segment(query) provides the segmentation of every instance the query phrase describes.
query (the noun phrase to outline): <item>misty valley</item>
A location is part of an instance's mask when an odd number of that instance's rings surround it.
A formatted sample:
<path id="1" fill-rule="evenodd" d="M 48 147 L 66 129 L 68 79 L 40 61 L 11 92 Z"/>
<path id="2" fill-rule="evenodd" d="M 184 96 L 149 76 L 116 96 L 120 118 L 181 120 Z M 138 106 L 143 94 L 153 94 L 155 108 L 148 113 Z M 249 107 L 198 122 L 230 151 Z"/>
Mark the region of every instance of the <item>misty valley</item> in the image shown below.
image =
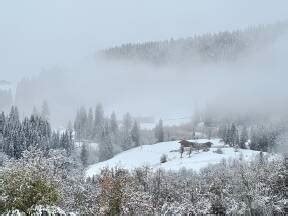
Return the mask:
<path id="1" fill-rule="evenodd" d="M 267 215 L 288 215 L 288 90 L 287 85 L 288 25 L 285 1 L 281 7 L 271 3 L 266 8 L 266 13 L 257 10 L 258 5 L 245 1 L 232 4 L 224 1 L 196 3 L 164 3 L 151 9 L 151 18 L 145 11 L 153 2 L 142 5 L 143 11 L 135 4 L 126 0 L 121 3 L 80 2 L 73 1 L 33 3 L 20 3 L 27 12 L 16 10 L 19 15 L 12 19 L 11 14 L 13 7 L 10 3 L 0 3 L 0 26 L 3 30 L 0 41 L 0 215 L 169 215 L 246 215 L 250 216 Z M 238 9 L 240 6 L 248 10 L 245 20 Z M 202 18 L 209 14 L 215 16 L 215 20 Z M 273 6 L 278 13 L 267 13 Z M 229 20 L 226 16 L 232 16 L 235 12 L 234 20 Z M 223 15 L 215 14 L 218 9 Z M 106 15 L 110 10 L 112 18 Z M 51 16 L 50 11 L 55 13 L 55 17 Z"/>

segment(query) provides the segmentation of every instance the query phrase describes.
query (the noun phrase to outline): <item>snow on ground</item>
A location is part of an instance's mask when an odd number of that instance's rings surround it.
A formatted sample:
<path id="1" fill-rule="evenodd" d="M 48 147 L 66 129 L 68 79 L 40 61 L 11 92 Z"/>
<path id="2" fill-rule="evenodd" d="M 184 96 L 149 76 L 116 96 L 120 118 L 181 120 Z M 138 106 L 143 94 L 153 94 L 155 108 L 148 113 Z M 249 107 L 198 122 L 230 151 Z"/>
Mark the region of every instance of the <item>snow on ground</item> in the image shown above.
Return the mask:
<path id="1" fill-rule="evenodd" d="M 112 158 L 106 161 L 101 162 L 90 166 L 86 172 L 87 176 L 91 176 L 100 172 L 102 168 L 109 167 L 119 167 L 129 169 L 131 170 L 138 167 L 145 166 L 149 166 L 156 169 L 161 168 L 168 170 L 172 170 L 176 171 L 182 168 L 191 169 L 198 171 L 203 168 L 210 164 L 215 164 L 221 162 L 223 159 L 238 158 L 241 156 L 245 159 L 251 159 L 256 157 L 260 152 L 246 149 L 241 149 L 237 152 L 235 152 L 235 149 L 230 147 L 225 146 L 219 139 L 208 140 L 206 139 L 201 139 L 197 140 L 193 140 L 202 143 L 209 141 L 213 143 L 212 148 L 211 146 L 210 151 L 206 152 L 201 151 L 197 152 L 193 151 L 190 158 L 189 157 L 186 151 L 181 159 L 179 151 L 180 145 L 178 141 L 164 142 L 151 145 L 145 145 L 140 147 L 134 148 L 116 155 Z M 160 164 L 160 158 L 163 154 L 167 154 L 168 162 Z M 224 154 L 219 154 L 214 152 L 217 148 L 221 148 Z"/>

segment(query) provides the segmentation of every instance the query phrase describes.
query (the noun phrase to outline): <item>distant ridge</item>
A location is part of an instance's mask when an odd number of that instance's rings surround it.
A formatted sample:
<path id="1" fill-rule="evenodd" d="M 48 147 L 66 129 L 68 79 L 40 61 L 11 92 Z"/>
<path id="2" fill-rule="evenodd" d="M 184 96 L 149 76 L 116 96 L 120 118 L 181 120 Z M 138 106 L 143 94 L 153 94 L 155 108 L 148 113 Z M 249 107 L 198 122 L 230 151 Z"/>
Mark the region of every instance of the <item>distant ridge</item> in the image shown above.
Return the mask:
<path id="1" fill-rule="evenodd" d="M 213 63 L 234 61 L 252 52 L 258 51 L 270 45 L 280 36 L 287 32 L 288 28 L 288 21 L 283 21 L 272 24 L 255 26 L 247 28 L 243 30 L 227 31 L 216 33 L 209 33 L 181 39 L 174 40 L 174 39 L 162 41 L 152 41 L 140 43 L 130 43 L 106 49 L 100 52 L 100 56 L 110 60 L 115 60 L 150 63 L 156 65 L 164 65 L 174 63 L 201 63 Z"/>

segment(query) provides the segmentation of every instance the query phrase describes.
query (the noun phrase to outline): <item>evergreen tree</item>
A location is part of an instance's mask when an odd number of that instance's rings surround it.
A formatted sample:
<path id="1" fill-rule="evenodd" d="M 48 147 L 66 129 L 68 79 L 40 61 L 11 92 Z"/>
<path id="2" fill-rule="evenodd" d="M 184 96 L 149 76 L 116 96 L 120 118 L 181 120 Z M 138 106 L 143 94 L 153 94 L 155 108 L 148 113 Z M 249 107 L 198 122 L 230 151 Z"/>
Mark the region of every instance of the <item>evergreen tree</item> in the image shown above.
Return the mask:
<path id="1" fill-rule="evenodd" d="M 110 120 L 110 125 L 111 131 L 113 134 L 117 134 L 119 129 L 119 128 L 115 112 L 114 111 L 111 115 Z"/>
<path id="2" fill-rule="evenodd" d="M 158 142 L 164 142 L 164 134 L 163 123 L 162 119 L 160 119 L 158 124 L 156 125 L 155 130 L 155 137 L 157 141 Z"/>
<path id="3" fill-rule="evenodd" d="M 226 133 L 227 139 L 226 137 L 227 141 L 227 145 L 228 144 L 232 147 L 239 147 L 239 136 L 238 129 L 237 129 L 235 124 L 233 122 L 231 126 L 227 131 Z"/>
<path id="4" fill-rule="evenodd" d="M 113 157 L 113 151 L 112 138 L 111 133 L 109 128 L 109 124 L 106 120 L 104 123 L 104 126 L 102 130 L 101 137 L 101 142 L 99 145 L 99 160 L 102 161 L 107 160 Z"/>
<path id="5" fill-rule="evenodd" d="M 76 118 L 74 123 L 74 127 L 76 134 L 76 138 L 80 140 L 87 139 L 88 118 L 86 109 L 83 107 L 81 107 L 79 111 L 77 113 Z"/>
<path id="6" fill-rule="evenodd" d="M 61 144 L 60 146 L 60 135 L 59 131 L 55 132 L 54 130 L 51 137 L 51 148 L 57 149 L 60 148 Z"/>
<path id="7" fill-rule="evenodd" d="M 126 113 L 123 117 L 123 122 L 121 130 L 121 146 L 123 151 L 127 150 L 133 147 L 133 142 L 131 134 L 132 124 L 132 120 L 133 122 L 131 115 L 128 113 Z"/>
<path id="8" fill-rule="evenodd" d="M 140 145 L 140 131 L 137 121 L 134 121 L 134 124 L 131 131 L 131 137 L 135 147 L 141 146 Z"/>
<path id="9" fill-rule="evenodd" d="M 87 145 L 86 143 L 83 143 L 81 147 L 81 151 L 80 158 L 83 166 L 86 167 L 87 167 L 88 163 L 88 158 L 89 154 L 88 150 Z"/>
<path id="10" fill-rule="evenodd" d="M 81 140 L 81 131 L 80 118 L 80 114 L 79 109 L 76 114 L 76 116 L 74 122 L 75 138 L 79 140 L 80 138 Z"/>
<path id="11" fill-rule="evenodd" d="M 196 139 L 196 135 L 195 128 L 193 126 L 192 133 L 192 139 L 196 140 L 194 139 Z"/>
<path id="12" fill-rule="evenodd" d="M 7 121 L 5 119 L 5 115 L 3 111 L 0 115 L 0 134 L 3 134 L 5 125 L 5 121 Z"/>
<path id="13" fill-rule="evenodd" d="M 87 127 L 87 138 L 90 140 L 94 139 L 93 138 L 94 124 L 94 120 L 93 111 L 91 107 L 88 112 Z"/>
<path id="14" fill-rule="evenodd" d="M 61 135 L 60 142 L 60 148 L 65 149 L 68 155 L 71 155 L 72 151 L 74 148 L 74 144 L 72 138 L 71 131 L 67 130 Z"/>
<path id="15" fill-rule="evenodd" d="M 248 140 L 248 132 L 246 127 L 244 126 L 241 133 L 240 137 L 239 146 L 241 149 L 245 149 L 246 147 L 246 143 Z"/>
<path id="16" fill-rule="evenodd" d="M 94 139 L 95 137 L 97 141 L 98 140 L 101 138 L 101 134 L 104 126 L 105 117 L 104 116 L 104 112 L 102 104 L 98 104 L 96 107 L 95 111 L 94 128 Z"/>
<path id="17" fill-rule="evenodd" d="M 132 129 L 133 121 L 131 116 L 130 113 L 126 113 L 123 118 L 123 129 L 127 131 L 130 131 Z"/>
<path id="18" fill-rule="evenodd" d="M 21 127 L 20 123 L 18 110 L 17 107 L 12 106 L 10 113 L 4 128 L 3 139 L 4 139 L 3 148 L 4 151 L 8 156 L 13 157 L 17 156 L 21 154 L 22 153 L 18 152 L 21 147 L 20 148 L 21 143 L 18 143 L 18 131 L 19 133 Z M 17 151 L 16 155 L 15 152 L 15 151 Z"/>
<path id="19" fill-rule="evenodd" d="M 31 146 L 35 147 L 40 148 L 46 152 L 47 152 L 50 147 L 51 135 L 51 130 L 50 125 L 48 121 L 43 119 L 39 116 L 32 115 L 29 119 L 26 117 L 21 123 L 20 121 L 17 107 L 12 107 L 8 118 L 5 124 L 3 134 L 3 151 L 11 157 L 20 158 L 24 150 L 28 149 Z"/>

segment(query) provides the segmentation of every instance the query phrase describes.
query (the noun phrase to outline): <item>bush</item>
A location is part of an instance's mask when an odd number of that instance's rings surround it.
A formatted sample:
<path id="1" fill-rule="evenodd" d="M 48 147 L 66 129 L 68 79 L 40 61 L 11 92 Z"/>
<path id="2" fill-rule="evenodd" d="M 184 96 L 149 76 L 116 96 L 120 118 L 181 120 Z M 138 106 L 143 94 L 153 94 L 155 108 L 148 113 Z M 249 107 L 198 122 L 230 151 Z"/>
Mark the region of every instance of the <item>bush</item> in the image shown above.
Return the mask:
<path id="1" fill-rule="evenodd" d="M 165 154 L 163 154 L 160 159 L 160 163 L 164 163 L 167 162 L 167 155 Z"/>
<path id="2" fill-rule="evenodd" d="M 215 150 L 214 152 L 218 154 L 223 154 L 223 152 L 221 148 L 217 148 L 216 152 Z"/>

